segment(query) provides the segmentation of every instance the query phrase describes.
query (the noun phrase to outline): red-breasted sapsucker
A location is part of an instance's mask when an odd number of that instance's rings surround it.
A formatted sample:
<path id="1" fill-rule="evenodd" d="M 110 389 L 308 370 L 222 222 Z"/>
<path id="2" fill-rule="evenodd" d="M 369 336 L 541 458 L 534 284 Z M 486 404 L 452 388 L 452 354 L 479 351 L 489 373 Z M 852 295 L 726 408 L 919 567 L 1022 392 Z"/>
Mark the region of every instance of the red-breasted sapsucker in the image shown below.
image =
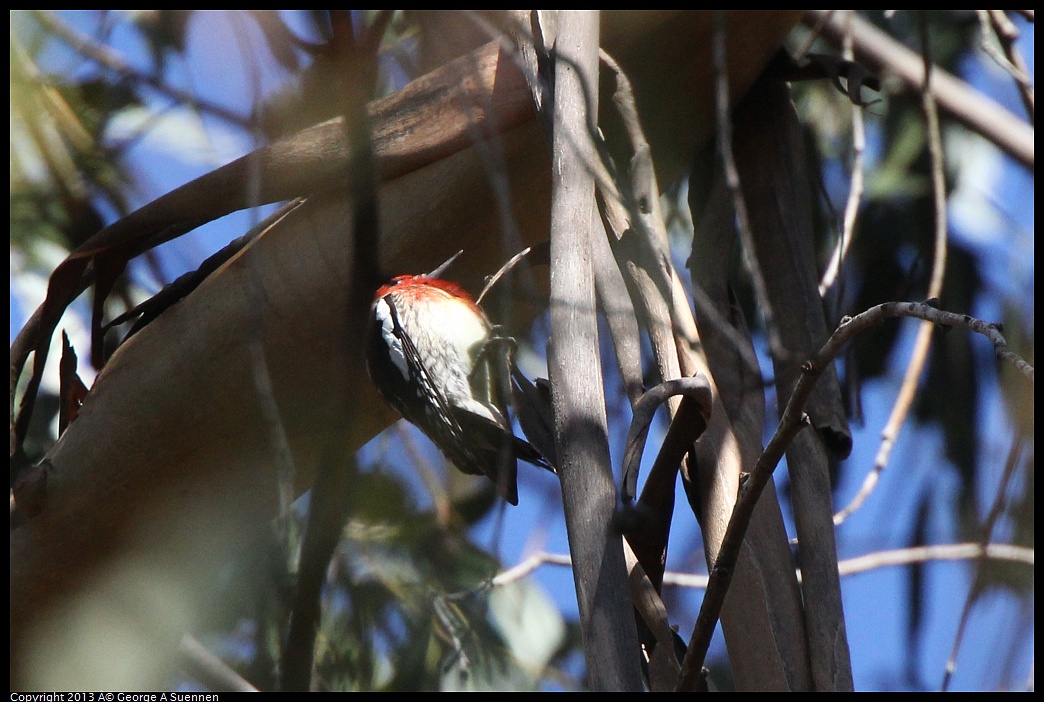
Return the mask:
<path id="1" fill-rule="evenodd" d="M 495 379 L 497 354 L 486 348 L 491 338 L 491 323 L 469 294 L 455 283 L 424 275 L 402 275 L 377 290 L 370 314 L 367 343 L 367 366 L 370 377 L 387 402 L 426 434 L 452 463 L 465 474 L 484 474 L 497 485 L 499 493 L 512 505 L 517 505 L 517 458 L 553 471 L 543 456 L 526 441 L 513 434 L 503 406 L 497 400 Z"/>

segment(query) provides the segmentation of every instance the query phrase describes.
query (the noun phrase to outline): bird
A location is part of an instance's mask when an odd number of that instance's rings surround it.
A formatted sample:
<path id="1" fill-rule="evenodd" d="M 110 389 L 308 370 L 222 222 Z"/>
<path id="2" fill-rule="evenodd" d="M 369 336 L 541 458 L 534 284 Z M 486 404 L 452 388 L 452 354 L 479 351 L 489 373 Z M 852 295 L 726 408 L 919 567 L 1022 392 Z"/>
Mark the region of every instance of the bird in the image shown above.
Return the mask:
<path id="1" fill-rule="evenodd" d="M 488 346 L 495 337 L 490 320 L 466 290 L 457 283 L 438 277 L 453 259 L 429 274 L 399 275 L 377 289 L 371 306 L 367 328 L 366 359 L 368 374 L 384 400 L 410 422 L 419 428 L 462 473 L 487 476 L 496 486 L 498 493 L 512 505 L 518 505 L 517 458 L 554 472 L 553 466 L 533 445 L 513 433 L 504 405 L 498 400 L 496 374 L 507 371 L 498 368 L 498 355 Z"/>

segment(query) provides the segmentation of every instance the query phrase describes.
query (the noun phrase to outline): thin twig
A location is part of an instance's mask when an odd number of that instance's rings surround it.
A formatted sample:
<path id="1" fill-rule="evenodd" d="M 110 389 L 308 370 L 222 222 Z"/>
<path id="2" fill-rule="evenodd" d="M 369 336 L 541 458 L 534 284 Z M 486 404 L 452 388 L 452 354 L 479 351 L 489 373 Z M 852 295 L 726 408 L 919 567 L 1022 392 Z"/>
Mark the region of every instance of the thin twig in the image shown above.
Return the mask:
<path id="1" fill-rule="evenodd" d="M 546 259 L 549 254 L 546 242 L 535 246 L 526 247 L 514 255 L 494 274 L 487 279 L 483 288 L 476 300 L 476 304 L 481 305 L 484 298 L 489 291 L 509 272 L 516 267 L 526 258 L 532 255 Z"/>
<path id="2" fill-rule="evenodd" d="M 961 543 L 929 545 L 875 552 L 838 561 L 839 572 L 841 576 L 855 575 L 883 568 L 935 561 L 952 561 L 977 559 L 1024 564 L 1031 567 L 1035 566 L 1035 549 L 1023 546 L 1004 544 Z M 538 551 L 493 578 L 491 586 L 501 586 L 521 579 L 531 574 L 544 565 L 571 567 L 570 555 Z M 663 576 L 663 585 L 696 589 L 706 589 L 709 581 L 709 575 L 666 571 Z"/>
<path id="3" fill-rule="evenodd" d="M 935 250 L 931 276 L 927 295 L 928 299 L 938 299 L 942 292 L 947 250 L 946 198 L 942 148 L 938 117 L 931 86 L 933 70 L 923 12 L 921 18 L 921 31 L 925 78 L 922 90 L 922 107 L 925 116 L 928 146 L 931 162 L 935 227 Z M 849 504 L 835 515 L 834 524 L 839 525 L 862 505 L 872 492 L 887 466 L 892 450 L 911 407 L 928 354 L 933 327 L 927 320 L 919 326 L 911 357 L 890 416 L 882 432 L 882 440 L 876 456 L 874 465 L 857 494 Z"/>
<path id="4" fill-rule="evenodd" d="M 835 10 L 828 10 L 821 15 L 811 29 L 809 34 L 799 48 L 794 52 L 793 56 L 794 62 L 799 62 L 807 55 L 815 41 L 819 38 L 825 25 L 829 21 Z"/>
<path id="5" fill-rule="evenodd" d="M 854 575 L 884 568 L 937 561 L 978 560 L 1018 563 L 1033 567 L 1035 559 L 1035 550 L 1028 547 L 1006 544 L 959 543 L 921 546 L 876 552 L 848 559 L 837 561 L 840 576 Z M 709 576 L 701 574 L 666 572 L 663 577 L 663 585 L 696 589 L 704 589 L 708 586 Z"/>
<path id="6" fill-rule="evenodd" d="M 878 552 L 839 561 L 839 571 L 842 576 L 866 572 L 890 566 L 897 566 L 934 561 L 949 561 L 979 559 L 1020 563 L 1033 567 L 1035 558 L 1035 549 L 1009 544 L 990 544 L 963 543 L 959 544 L 929 545 Z"/>
<path id="7" fill-rule="evenodd" d="M 531 555 L 518 564 L 494 577 L 491 582 L 493 586 L 500 586 L 520 579 L 527 576 L 541 566 L 547 564 L 570 567 L 572 563 L 569 554 L 557 554 L 541 551 Z"/>
<path id="8" fill-rule="evenodd" d="M 1034 92 L 1030 75 L 1022 56 L 1016 49 L 1015 44 L 1020 35 L 1018 28 L 1008 19 L 1003 10 L 976 10 L 980 23 L 982 34 L 982 48 L 1005 70 L 1011 75 L 1016 84 L 1028 115 L 1030 124 L 1034 124 Z M 987 38 L 991 26 L 1004 52 L 1003 56 L 999 55 Z"/>
<path id="9" fill-rule="evenodd" d="M 844 214 L 842 232 L 819 286 L 819 293 L 822 298 L 833 285 L 840 271 L 854 236 L 855 224 L 860 205 L 864 187 L 864 178 L 863 157 L 865 146 L 865 129 L 862 106 L 860 96 L 856 95 L 851 101 L 852 117 L 852 170 L 850 188 Z M 852 11 L 847 9 L 845 17 L 846 30 L 843 41 L 843 59 L 850 61 L 854 60 L 852 45 L 851 23 Z"/>
<path id="10" fill-rule="evenodd" d="M 891 318 L 907 316 L 922 319 L 947 327 L 963 327 L 988 337 L 993 343 L 998 357 L 1010 362 L 1032 381 L 1034 373 L 1033 367 L 1008 349 L 1006 342 L 996 326 L 968 316 L 940 310 L 926 303 L 892 302 L 876 306 L 854 317 L 843 318 L 839 326 L 816 355 L 804 364 L 802 374 L 787 404 L 775 433 L 757 462 L 746 482 L 741 485 L 735 507 L 710 576 L 710 581 L 682 667 L 682 676 L 677 690 L 691 690 L 699 677 L 710 641 L 735 569 L 742 543 L 755 505 L 791 440 L 809 422 L 803 408 L 818 378 L 843 349 L 856 335 Z"/>
<path id="11" fill-rule="evenodd" d="M 995 526 L 1003 511 L 1008 498 L 1009 487 L 1022 452 L 1022 438 L 1017 434 L 1013 439 L 1002 477 L 989 513 L 982 528 L 982 537 L 978 545 L 983 552 L 989 547 L 993 537 Z M 983 568 L 980 560 L 976 565 L 973 582 L 963 607 L 958 627 L 946 666 L 941 688 L 944 692 L 948 690 L 956 667 L 956 660 L 974 604 L 982 593 L 986 584 L 983 575 Z"/>
<path id="12" fill-rule="evenodd" d="M 194 636 L 186 634 L 179 643 L 178 652 L 182 668 L 207 688 L 214 691 L 251 692 L 259 692 L 257 688 L 239 674 L 220 658 L 211 652 Z"/>

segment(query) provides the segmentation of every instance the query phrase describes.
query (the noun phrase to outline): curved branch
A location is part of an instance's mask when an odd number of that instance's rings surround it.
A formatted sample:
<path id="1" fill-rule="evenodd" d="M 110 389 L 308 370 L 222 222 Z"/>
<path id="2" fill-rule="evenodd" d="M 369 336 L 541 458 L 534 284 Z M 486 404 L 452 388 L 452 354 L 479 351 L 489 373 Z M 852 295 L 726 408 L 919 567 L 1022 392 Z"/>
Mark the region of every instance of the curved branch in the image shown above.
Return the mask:
<path id="1" fill-rule="evenodd" d="M 632 409 L 633 414 L 625 445 L 622 475 L 622 500 L 629 503 L 635 496 L 639 469 L 650 425 L 657 408 L 670 397 L 681 395 L 688 397 L 697 402 L 704 420 L 704 428 L 711 413 L 712 401 L 712 393 L 709 382 L 703 375 L 693 377 L 674 379 L 661 383 L 643 394 Z M 688 447 L 700 436 L 687 437 L 682 445 Z"/>

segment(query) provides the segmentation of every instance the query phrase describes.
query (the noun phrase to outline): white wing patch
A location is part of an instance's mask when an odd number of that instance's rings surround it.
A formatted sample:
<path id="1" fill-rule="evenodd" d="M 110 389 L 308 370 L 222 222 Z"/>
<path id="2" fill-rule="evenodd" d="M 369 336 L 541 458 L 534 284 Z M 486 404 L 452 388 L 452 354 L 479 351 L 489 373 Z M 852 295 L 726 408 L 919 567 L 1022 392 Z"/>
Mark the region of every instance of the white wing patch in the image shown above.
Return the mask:
<path id="1" fill-rule="evenodd" d="M 395 332 L 395 320 L 394 315 L 386 298 L 381 298 L 375 305 L 375 315 L 381 324 L 381 333 L 390 359 L 406 381 L 410 381 L 411 379 L 406 357 L 401 340 Z"/>

